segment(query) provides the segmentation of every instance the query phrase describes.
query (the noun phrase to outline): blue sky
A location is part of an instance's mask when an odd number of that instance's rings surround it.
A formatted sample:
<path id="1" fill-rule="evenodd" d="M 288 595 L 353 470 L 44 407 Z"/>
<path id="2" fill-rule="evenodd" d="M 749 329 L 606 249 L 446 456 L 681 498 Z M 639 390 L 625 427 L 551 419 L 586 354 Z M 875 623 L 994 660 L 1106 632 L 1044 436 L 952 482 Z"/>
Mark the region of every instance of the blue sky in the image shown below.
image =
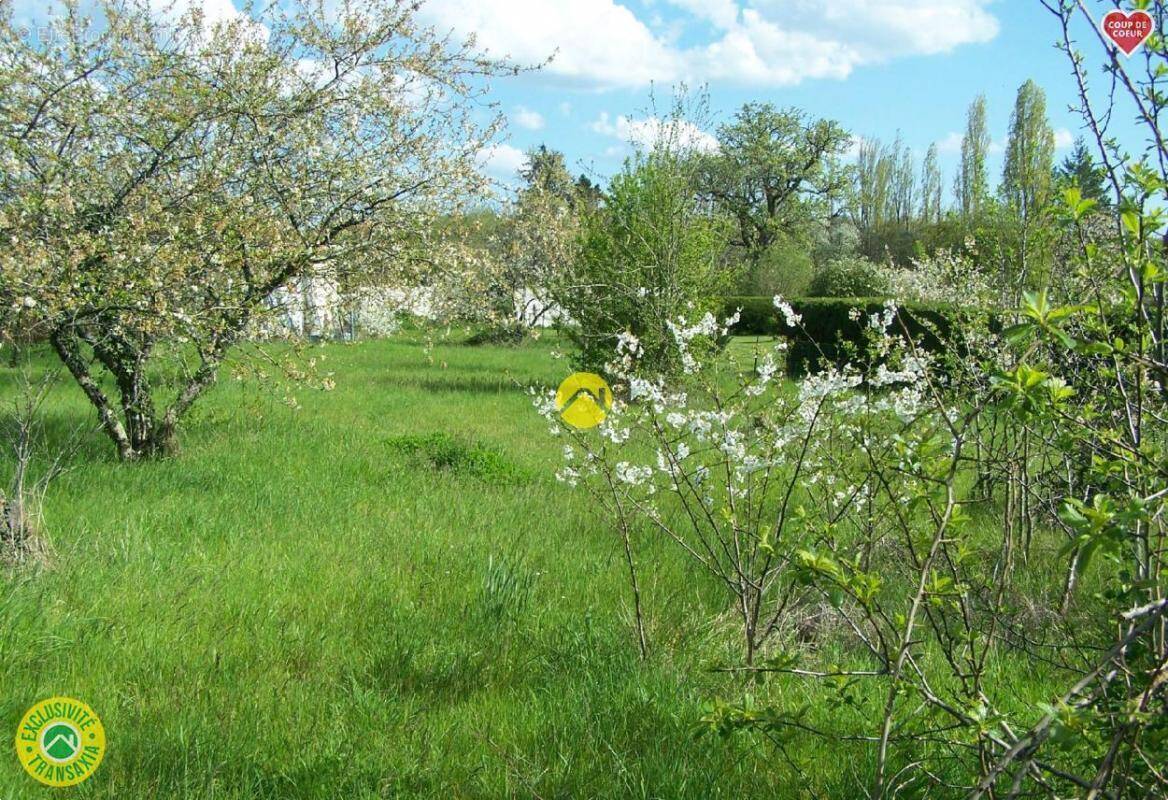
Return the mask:
<path id="1" fill-rule="evenodd" d="M 899 132 L 920 158 L 931 143 L 938 143 L 948 184 L 954 177 L 967 106 L 980 91 L 987 96 L 990 128 L 996 146 L 991 167 L 996 176 L 1017 87 L 1032 78 L 1047 91 L 1048 113 L 1063 157 L 1082 122 L 1068 107 L 1077 100 L 1066 56 L 1053 47 L 1060 27 L 1037 0 L 919 0 L 855 0 L 831 5 L 832 12 L 820 12 L 821 3 L 802 0 L 576 0 L 532 2 L 517 0 L 432 0 L 428 14 L 462 31 L 479 22 L 480 41 L 496 52 L 531 58 L 559 47 L 557 57 L 541 72 L 497 84 L 497 95 L 511 123 L 508 144 L 495 152 L 490 168 L 501 178 L 513 170 L 524 149 L 543 143 L 565 151 L 574 170 L 610 175 L 630 150 L 623 141 L 646 116 L 652 78 L 656 95 L 667 100 L 676 80 L 707 85 L 716 120 L 724 120 L 745 101 L 767 101 L 835 119 L 859 136 L 890 140 Z M 720 67 L 706 56 L 712 48 L 733 63 L 730 45 L 748 51 L 765 37 L 726 33 L 753 25 L 787 34 L 770 40 L 769 62 L 760 64 L 753 57 L 733 69 Z M 603 23 L 588 27 L 569 13 L 566 25 L 523 23 L 533 14 L 553 17 L 563 5 L 590 6 Z M 1136 127 L 1125 118 L 1113 130 L 1130 150 L 1142 150 Z M 1086 29 L 1082 41 L 1097 76 L 1102 54 Z M 655 71 L 642 56 L 647 49 L 659 63 L 681 53 L 682 65 Z M 817 18 L 817 13 L 838 13 L 856 18 L 851 26 Z M 606 47 L 603 34 L 620 23 L 633 30 L 614 33 Z M 699 10 L 724 9 L 720 24 Z M 634 48 L 638 26 L 652 36 Z"/>
<path id="2" fill-rule="evenodd" d="M 534 73 L 495 82 L 494 96 L 509 120 L 508 138 L 483 157 L 488 171 L 501 180 L 512 179 L 526 149 L 543 143 L 565 152 L 571 169 L 604 179 L 616 171 L 630 151 L 628 140 L 651 130 L 650 92 L 667 108 L 673 85 L 707 86 L 715 124 L 726 119 L 746 101 L 766 101 L 834 119 L 859 137 L 891 140 L 899 130 L 918 158 L 936 141 L 948 183 L 953 182 L 967 106 L 980 91 L 987 95 L 990 126 L 995 145 L 990 169 L 997 175 L 1015 93 L 1024 80 L 1033 79 L 1047 90 L 1049 114 L 1062 158 L 1082 123 L 1068 107 L 1076 100 L 1067 58 L 1053 47 L 1060 28 L 1038 0 L 705 0 L 427 0 L 421 13 L 428 23 L 461 36 L 474 33 L 481 48 L 524 64 L 552 61 Z M 238 15 L 242 0 L 146 0 L 177 9 L 199 4 L 209 19 Z M 1121 117 L 1112 132 L 1129 151 L 1142 151 L 1138 128 Z M 1099 78 L 1103 54 L 1089 29 L 1079 31 L 1093 74 Z M 33 20 L 44 13 L 45 0 L 14 0 L 17 17 Z M 1103 0 L 1087 0 L 1097 17 L 1111 5 Z"/>

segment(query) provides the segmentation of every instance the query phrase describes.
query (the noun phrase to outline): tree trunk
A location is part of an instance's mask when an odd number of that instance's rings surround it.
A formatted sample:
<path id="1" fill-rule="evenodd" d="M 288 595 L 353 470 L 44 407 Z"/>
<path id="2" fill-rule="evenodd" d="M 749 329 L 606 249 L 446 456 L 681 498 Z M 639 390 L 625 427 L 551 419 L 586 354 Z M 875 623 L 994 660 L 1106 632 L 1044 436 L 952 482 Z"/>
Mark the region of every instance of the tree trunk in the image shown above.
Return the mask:
<path id="1" fill-rule="evenodd" d="M 169 456 L 177 451 L 176 428 L 179 414 L 168 413 L 161 419 L 155 414 L 151 388 L 145 374 L 148 351 L 133 352 L 114 343 L 97 341 L 71 328 L 60 328 L 52 334 L 51 341 L 55 351 L 98 413 L 102 429 L 114 444 L 120 460 L 130 461 Z M 94 355 L 101 366 L 113 376 L 118 387 L 121 414 L 90 371 L 90 366 L 81 348 L 84 341 L 94 348 Z M 182 407 L 189 407 L 194 398 Z"/>
<path id="2" fill-rule="evenodd" d="M 136 455 L 135 450 L 123 424 L 119 419 L 109 399 L 92 376 L 80 348 L 78 339 L 68 330 L 59 328 L 52 333 L 51 342 L 55 351 L 98 413 L 102 428 L 114 444 L 121 459 L 125 461 L 135 460 Z"/>
<path id="3" fill-rule="evenodd" d="M 98 413 L 102 429 L 113 443 L 121 460 L 130 461 L 174 455 L 178 449 L 177 431 L 180 421 L 195 401 L 217 382 L 218 370 L 230 348 L 241 338 L 250 318 L 250 311 L 241 311 L 230 319 L 225 331 L 216 333 L 200 352 L 200 364 L 171 404 L 162 411 L 157 404 L 147 376 L 147 365 L 153 353 L 154 342 L 150 337 L 129 338 L 113 333 L 117 326 L 96 317 L 92 331 L 73 320 L 62 322 L 50 335 L 54 350 Z M 119 395 L 119 403 L 115 406 L 89 368 L 94 360 L 114 378 Z M 256 297 L 265 297 L 295 274 L 296 263 L 286 269 L 269 284 L 254 290 Z M 84 344 L 92 348 L 92 360 L 83 349 Z"/>

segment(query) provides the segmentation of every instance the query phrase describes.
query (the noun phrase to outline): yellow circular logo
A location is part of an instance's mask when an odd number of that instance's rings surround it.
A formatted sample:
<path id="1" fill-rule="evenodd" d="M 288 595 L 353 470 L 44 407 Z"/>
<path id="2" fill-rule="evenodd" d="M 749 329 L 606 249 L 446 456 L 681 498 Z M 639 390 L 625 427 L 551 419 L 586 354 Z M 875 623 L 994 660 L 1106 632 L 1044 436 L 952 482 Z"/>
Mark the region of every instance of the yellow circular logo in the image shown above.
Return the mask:
<path id="1" fill-rule="evenodd" d="M 612 392 L 603 378 L 593 373 L 585 372 L 578 372 L 572 374 L 561 383 L 556 394 L 556 407 L 564 421 L 573 427 L 580 429 L 591 428 L 601 423 L 612 405 Z"/>
<path id="2" fill-rule="evenodd" d="M 93 710 L 83 702 L 65 697 L 54 697 L 40 702 L 30 708 L 21 721 L 16 733 L 15 744 L 19 760 L 32 777 L 44 784 L 60 787 L 78 784 L 91 776 L 102 760 L 106 745 L 103 725 Z"/>

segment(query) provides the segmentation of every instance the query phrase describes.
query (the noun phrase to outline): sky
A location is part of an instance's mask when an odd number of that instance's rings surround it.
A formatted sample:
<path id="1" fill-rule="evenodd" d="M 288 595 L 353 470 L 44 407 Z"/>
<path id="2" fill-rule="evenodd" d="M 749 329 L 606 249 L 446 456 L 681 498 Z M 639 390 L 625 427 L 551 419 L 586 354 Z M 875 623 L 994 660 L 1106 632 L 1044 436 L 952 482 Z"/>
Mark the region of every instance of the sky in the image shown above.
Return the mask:
<path id="1" fill-rule="evenodd" d="M 570 170 L 603 180 L 615 173 L 632 150 L 629 142 L 652 135 L 651 97 L 667 110 L 674 87 L 682 82 L 708 91 L 714 128 L 750 100 L 797 107 L 811 116 L 835 119 L 856 137 L 891 141 L 899 132 L 920 161 L 930 144 L 936 142 L 948 185 L 955 177 L 967 107 L 978 93 L 986 94 L 992 139 L 991 172 L 999 175 L 1010 115 L 1018 87 L 1029 78 L 1045 88 L 1060 159 L 1066 155 L 1083 122 L 1068 108 L 1077 100 L 1067 58 L 1054 47 L 1059 25 L 1038 0 L 803 0 L 427 0 L 420 12 L 427 23 L 461 37 L 474 33 L 481 49 L 540 69 L 493 82 L 492 92 L 509 123 L 506 138 L 482 155 L 486 171 L 503 182 L 513 181 L 527 149 L 544 143 L 565 153 Z M 202 4 L 209 19 L 235 16 L 243 0 L 164 0 L 181 4 Z M 1113 132 L 1130 151 L 1143 150 L 1136 125 L 1121 119 Z M 17 18 L 35 19 L 46 0 L 14 0 Z M 1100 65 L 1103 55 L 1089 30 L 1082 30 L 1084 47 Z M 694 132 L 695 143 L 709 146 L 709 132 Z"/>
<path id="2" fill-rule="evenodd" d="M 937 143 L 948 185 L 956 173 L 967 107 L 979 92 L 986 94 L 993 147 L 990 169 L 999 176 L 1010 116 L 1018 86 L 1031 78 L 1045 89 L 1060 160 L 1081 130 L 1082 120 L 1068 108 L 1077 100 L 1067 57 L 1053 46 L 1060 30 L 1056 19 L 1036 0 L 856 0 L 827 4 L 814 0 L 432 0 L 424 13 L 436 24 L 463 33 L 476 30 L 479 44 L 529 64 L 554 56 L 540 71 L 496 84 L 497 96 L 510 122 L 508 141 L 494 151 L 488 166 L 497 177 L 508 177 L 522 162 L 524 149 L 542 144 L 564 151 L 573 170 L 605 177 L 616 171 L 629 153 L 628 139 L 645 134 L 651 91 L 666 108 L 676 82 L 707 86 L 715 122 L 727 120 L 744 102 L 759 101 L 800 108 L 810 115 L 835 119 L 856 136 L 888 141 L 899 132 L 920 160 L 931 143 Z M 1132 151 L 1142 149 L 1136 126 L 1123 119 L 1114 132 Z M 1084 36 L 1084 49 L 1101 56 L 1097 43 Z"/>

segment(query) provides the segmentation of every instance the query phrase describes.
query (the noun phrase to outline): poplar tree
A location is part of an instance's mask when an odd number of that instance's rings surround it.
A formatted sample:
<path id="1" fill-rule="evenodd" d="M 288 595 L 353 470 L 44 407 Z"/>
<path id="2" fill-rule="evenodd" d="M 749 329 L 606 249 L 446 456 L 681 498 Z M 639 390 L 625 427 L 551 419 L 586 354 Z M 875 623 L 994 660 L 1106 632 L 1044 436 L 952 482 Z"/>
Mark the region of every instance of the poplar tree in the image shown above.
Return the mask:
<path id="1" fill-rule="evenodd" d="M 876 140 L 865 140 L 861 143 L 854 173 L 852 208 L 852 219 L 860 235 L 862 253 L 871 258 L 882 258 L 890 248 L 895 253 L 903 254 L 903 244 L 911 234 L 917 211 L 918 195 L 917 178 L 911 149 L 899 133 L 891 144 L 883 144 Z"/>
<path id="2" fill-rule="evenodd" d="M 899 226 L 906 227 L 911 223 L 915 211 L 916 189 L 916 176 L 911 148 L 903 141 L 902 134 L 898 131 L 889 154 L 891 164 L 893 209 L 892 215 Z"/>
<path id="3" fill-rule="evenodd" d="M 986 160 L 991 142 L 987 123 L 986 100 L 984 95 L 978 95 L 970 106 L 967 115 L 967 125 L 961 148 L 961 170 L 958 180 L 957 193 L 962 216 L 967 222 L 977 217 L 981 211 L 988 193 L 988 182 Z"/>
<path id="4" fill-rule="evenodd" d="M 942 211 L 943 180 L 938 157 L 937 144 L 932 144 L 928 149 L 922 165 L 921 178 L 921 201 L 920 214 L 922 221 L 928 224 L 935 224 L 940 222 Z"/>
<path id="5" fill-rule="evenodd" d="M 1047 204 L 1051 195 L 1055 144 L 1053 132 L 1047 118 L 1045 93 L 1034 81 L 1028 80 L 1019 89 L 1011 119 L 1001 191 L 1003 197 L 1014 209 L 1024 223 L 1031 221 L 1036 212 Z"/>
<path id="6" fill-rule="evenodd" d="M 1035 83 L 1029 79 L 1019 89 L 1011 118 L 1004 170 L 1000 193 L 1008 209 L 1018 224 L 1016 259 L 1013 265 L 1018 274 L 1002 276 L 1014 282 L 1020 292 L 1033 271 L 1034 232 L 1039 216 L 1051 198 L 1053 185 L 1054 135 L 1047 118 L 1045 92 Z"/>

